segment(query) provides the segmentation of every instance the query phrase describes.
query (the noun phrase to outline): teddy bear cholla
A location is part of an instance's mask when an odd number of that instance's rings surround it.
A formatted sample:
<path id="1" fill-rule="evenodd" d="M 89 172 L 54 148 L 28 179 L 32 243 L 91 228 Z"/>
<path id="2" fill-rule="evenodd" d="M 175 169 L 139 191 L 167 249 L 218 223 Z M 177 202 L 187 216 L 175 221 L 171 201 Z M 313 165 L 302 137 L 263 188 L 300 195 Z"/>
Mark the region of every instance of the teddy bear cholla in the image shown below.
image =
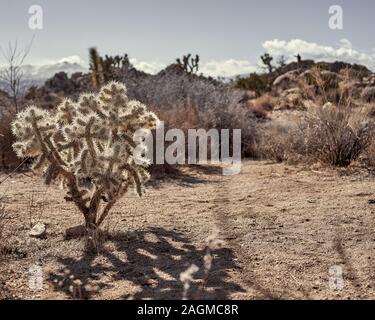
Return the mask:
<path id="1" fill-rule="evenodd" d="M 46 185 L 59 180 L 67 191 L 66 200 L 74 202 L 85 217 L 85 224 L 87 229 L 97 229 L 102 223 L 117 200 L 133 187 L 141 197 L 143 190 L 143 185 L 150 178 L 147 170 L 148 162 L 136 161 L 133 152 L 139 142 L 133 139 L 134 133 L 139 129 L 155 129 L 160 121 L 155 114 L 147 110 L 146 106 L 137 101 L 129 100 L 126 94 L 126 86 L 117 82 L 112 82 L 105 86 L 96 94 L 82 94 L 77 103 L 67 98 L 59 105 L 55 111 L 51 112 L 32 106 L 19 113 L 12 125 L 13 133 L 17 137 L 13 147 L 19 157 L 34 159 L 33 170 L 38 171 L 43 171 Z"/>

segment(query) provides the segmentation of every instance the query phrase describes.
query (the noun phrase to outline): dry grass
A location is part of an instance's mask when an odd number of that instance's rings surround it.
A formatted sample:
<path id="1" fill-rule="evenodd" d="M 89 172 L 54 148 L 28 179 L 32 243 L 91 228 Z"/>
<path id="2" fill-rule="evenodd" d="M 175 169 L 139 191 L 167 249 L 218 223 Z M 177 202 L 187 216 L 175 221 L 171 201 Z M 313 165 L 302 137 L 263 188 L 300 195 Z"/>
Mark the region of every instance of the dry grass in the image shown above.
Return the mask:
<path id="1" fill-rule="evenodd" d="M 259 136 L 258 151 L 261 157 L 267 159 L 280 163 L 288 160 L 288 152 L 290 148 L 290 136 L 288 133 L 289 128 L 283 124 L 279 123 L 272 122 L 265 125 L 259 130 L 258 135 Z"/>
<path id="2" fill-rule="evenodd" d="M 275 105 L 275 98 L 271 97 L 271 96 L 266 94 L 256 99 L 249 105 L 249 109 L 255 116 L 256 117 L 262 119 L 268 119 L 268 116 L 269 112 L 273 110 Z"/>
<path id="3" fill-rule="evenodd" d="M 302 132 L 305 136 L 308 154 L 324 163 L 335 166 L 348 166 L 362 154 L 368 147 L 374 135 L 374 123 L 368 116 L 365 110 L 354 110 L 349 107 L 340 106 L 342 107 L 329 106 L 327 107 L 320 107 L 308 114 L 307 121 L 307 125 Z"/>
<path id="4" fill-rule="evenodd" d="M 370 111 L 364 104 L 359 108 L 353 98 L 353 92 L 341 90 L 331 78 L 326 78 L 320 73 L 314 70 L 312 74 L 317 85 L 319 93 L 312 96 L 314 103 L 317 107 L 308 110 L 304 126 L 301 126 L 301 133 L 304 137 L 306 145 L 305 151 L 307 155 L 323 163 L 335 166 L 348 166 L 362 154 L 368 147 L 374 134 L 374 123 L 369 115 Z M 342 81 L 345 83 L 349 81 L 349 69 Z"/>

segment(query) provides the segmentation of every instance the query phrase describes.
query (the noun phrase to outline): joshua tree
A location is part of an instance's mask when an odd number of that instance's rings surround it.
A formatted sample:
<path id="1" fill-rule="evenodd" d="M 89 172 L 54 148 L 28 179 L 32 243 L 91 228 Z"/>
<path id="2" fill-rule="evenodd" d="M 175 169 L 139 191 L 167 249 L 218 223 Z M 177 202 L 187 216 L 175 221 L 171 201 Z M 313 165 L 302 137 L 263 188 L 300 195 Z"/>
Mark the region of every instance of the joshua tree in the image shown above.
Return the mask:
<path id="1" fill-rule="evenodd" d="M 130 61 L 128 55 L 129 54 L 124 54 L 124 56 L 123 56 L 121 61 L 122 65 L 120 66 L 125 67 L 129 67 L 130 65 Z"/>
<path id="2" fill-rule="evenodd" d="M 92 86 L 94 89 L 98 89 L 103 85 L 105 81 L 104 70 L 103 62 L 96 48 L 90 48 L 89 51 L 90 65 L 89 69 L 90 68 L 92 80 Z"/>
<path id="3" fill-rule="evenodd" d="M 115 55 L 117 56 L 113 56 L 105 55 L 103 59 L 99 54 L 96 48 L 89 48 L 90 65 L 90 69 L 92 77 L 92 87 L 97 90 L 105 83 L 107 83 L 110 81 L 116 80 L 116 70 L 123 68 L 127 68 L 131 67 L 131 66 L 127 53 L 123 56 Z"/>
<path id="4" fill-rule="evenodd" d="M 102 88 L 98 94 L 82 94 L 77 103 L 67 99 L 62 102 L 53 113 L 31 106 L 19 113 L 12 126 L 13 132 L 17 139 L 13 147 L 19 157 L 29 157 L 35 159 L 33 166 L 34 171 L 43 171 L 46 184 L 59 181 L 67 191 L 66 200 L 74 202 L 84 217 L 86 229 L 90 234 L 95 234 L 113 206 L 129 189 L 134 188 L 140 197 L 142 195 L 144 182 L 148 180 L 147 161 L 137 161 L 140 156 L 134 155 L 134 150 L 140 141 L 133 139 L 134 132 L 141 128 L 153 129 L 157 126 L 158 120 L 157 116 L 147 110 L 146 106 L 137 101 L 129 101 L 125 86 L 116 82 L 112 82 Z"/>
<path id="5" fill-rule="evenodd" d="M 273 73 L 272 72 L 274 68 L 272 64 L 273 58 L 272 56 L 267 53 L 265 53 L 265 54 L 261 56 L 261 59 L 266 68 L 268 69 L 269 73 Z"/>
<path id="6" fill-rule="evenodd" d="M 196 55 L 195 58 L 192 58 L 190 54 L 183 56 L 182 61 L 179 58 L 176 60 L 177 64 L 187 72 L 192 73 L 197 73 L 199 70 L 199 63 L 200 59 L 199 55 Z"/>
<path id="7" fill-rule="evenodd" d="M 279 67 L 281 68 L 286 66 L 287 59 L 286 58 L 284 55 L 282 55 L 278 58 L 277 62 Z"/>

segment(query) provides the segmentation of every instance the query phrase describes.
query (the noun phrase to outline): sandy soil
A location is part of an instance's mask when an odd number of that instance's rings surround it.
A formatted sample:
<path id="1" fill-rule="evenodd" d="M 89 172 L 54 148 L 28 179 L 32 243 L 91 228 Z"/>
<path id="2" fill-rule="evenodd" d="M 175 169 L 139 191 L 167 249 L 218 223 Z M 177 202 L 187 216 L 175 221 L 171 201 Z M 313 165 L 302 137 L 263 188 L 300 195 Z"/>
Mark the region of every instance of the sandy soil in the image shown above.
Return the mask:
<path id="1" fill-rule="evenodd" d="M 0 194 L 6 191 L 5 204 L 11 219 L 4 247 L 6 256 L 0 267 L 3 294 L 11 298 L 42 299 L 65 299 L 74 298 L 97 299 L 181 299 L 184 290 L 178 276 L 193 263 L 200 267 L 189 292 L 189 297 L 194 297 L 203 276 L 203 261 L 207 237 L 218 229 L 218 239 L 225 241 L 223 247 L 215 251 L 213 264 L 207 284 L 200 297 L 211 299 L 342 299 L 375 298 L 375 246 L 374 197 L 375 180 L 373 175 L 361 170 L 340 171 L 327 169 L 315 169 L 250 161 L 244 162 L 241 175 L 222 177 L 220 168 L 200 167 L 183 169 L 184 174 L 175 179 L 154 182 L 142 200 L 131 194 L 118 203 L 104 227 L 107 235 L 98 254 L 85 252 L 83 238 L 65 239 L 65 230 L 82 222 L 81 216 L 72 204 L 63 200 L 63 192 L 56 186 L 47 187 L 36 177 L 18 174 L 0 185 Z M 344 286 L 342 290 L 335 290 L 329 286 L 330 275 L 329 271 L 332 266 L 342 267 Z M 47 239 L 31 239 L 28 235 L 30 225 L 38 221 L 48 224 Z M 44 278 L 42 289 L 30 289 L 30 268 L 36 265 L 41 268 Z"/>

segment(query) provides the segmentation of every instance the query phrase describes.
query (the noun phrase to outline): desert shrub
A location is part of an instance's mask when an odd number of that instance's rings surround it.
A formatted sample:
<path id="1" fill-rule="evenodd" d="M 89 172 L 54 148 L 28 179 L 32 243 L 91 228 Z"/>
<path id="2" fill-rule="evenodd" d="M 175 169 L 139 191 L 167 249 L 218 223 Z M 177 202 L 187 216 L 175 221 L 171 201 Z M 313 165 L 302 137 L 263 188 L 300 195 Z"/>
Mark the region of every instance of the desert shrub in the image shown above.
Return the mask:
<path id="1" fill-rule="evenodd" d="M 183 106 L 176 106 L 167 110 L 163 108 L 152 108 L 158 117 L 165 122 L 165 128 L 178 128 L 184 130 L 186 135 L 188 129 L 204 129 L 206 130 L 215 129 L 219 130 L 224 129 L 234 130 L 232 129 L 241 129 L 242 153 L 243 157 L 257 157 L 256 144 L 256 129 L 258 125 L 258 122 L 262 121 L 251 108 L 239 106 L 237 108 L 227 109 L 214 109 L 205 111 L 194 105 L 188 104 Z M 210 150 L 208 147 L 208 155 L 210 154 Z M 187 153 L 187 144 L 186 146 L 186 155 Z"/>
<path id="2" fill-rule="evenodd" d="M 365 111 L 348 107 L 338 107 L 331 105 L 326 105 L 323 107 L 317 107 L 307 111 L 306 116 L 287 126 L 281 126 L 270 125 L 271 129 L 266 130 L 261 145 L 261 152 L 269 158 L 280 162 L 286 160 L 291 162 L 302 161 L 306 163 L 317 162 L 334 166 L 344 167 L 349 165 L 367 150 L 374 135 L 374 122 L 370 119 Z"/>
<path id="3" fill-rule="evenodd" d="M 294 163 L 300 161 L 305 150 L 304 147 L 304 137 L 300 133 L 299 122 L 294 118 L 288 121 L 282 120 L 273 120 L 265 123 L 258 127 L 256 134 L 257 136 L 257 151 L 260 158 L 267 159 L 280 163 L 285 161 Z"/>
<path id="4" fill-rule="evenodd" d="M 31 157 L 36 158 L 32 168 L 38 172 L 43 171 L 46 185 L 59 180 L 67 191 L 65 199 L 73 202 L 84 216 L 86 228 L 89 233 L 94 235 L 114 205 L 125 193 L 134 188 L 138 194 L 142 196 L 143 186 L 149 177 L 146 162 L 139 162 L 133 154 L 136 144 L 132 136 L 136 130 L 142 128 L 154 129 L 158 121 L 156 115 L 148 111 L 146 106 L 136 101 L 129 101 L 125 86 L 116 82 L 112 82 L 102 88 L 98 94 L 82 94 L 77 103 L 67 99 L 60 104 L 54 112 L 49 112 L 33 106 L 29 107 L 17 115 L 17 119 L 13 123 L 13 132 L 17 139 L 13 146 L 19 157 Z"/>
<path id="5" fill-rule="evenodd" d="M 288 156 L 287 152 L 289 144 L 289 136 L 287 127 L 280 124 L 271 122 L 267 124 L 260 129 L 258 133 L 259 137 L 258 146 L 258 152 L 261 158 L 269 159 L 279 163 L 287 160 Z"/>
<path id="6" fill-rule="evenodd" d="M 271 124 L 262 127 L 259 146 L 261 154 L 265 157 L 278 161 L 287 161 L 319 162 L 335 166 L 347 166 L 360 157 L 369 146 L 374 134 L 374 121 L 369 115 L 371 110 L 366 107 L 360 107 L 355 103 L 350 91 L 343 91 L 338 88 L 327 90 L 322 74 L 319 70 L 314 70 L 310 75 L 314 77 L 315 84 L 311 86 L 306 79 L 300 85 L 302 96 L 309 101 L 306 111 L 297 117 L 290 119 L 288 125 L 280 125 L 273 120 Z"/>
<path id="7" fill-rule="evenodd" d="M 308 93 L 313 102 L 313 106 L 308 109 L 306 115 L 300 126 L 300 131 L 305 141 L 305 153 L 309 157 L 334 166 L 348 166 L 352 161 L 357 159 L 367 148 L 374 134 L 374 122 L 369 115 L 371 111 L 364 107 L 358 107 L 354 102 L 352 95 L 352 91 L 343 90 L 338 87 L 333 86 L 327 90 L 327 79 L 325 79 L 323 74 L 316 69 L 312 73 L 316 85 L 319 89 L 317 93 Z M 348 76 L 344 75 L 343 79 L 344 83 L 348 81 Z M 348 75 L 349 71 L 344 73 Z"/>
<path id="8" fill-rule="evenodd" d="M 272 83 L 272 79 L 270 79 L 269 75 L 265 74 L 261 74 L 253 73 L 248 77 L 244 78 L 240 77 L 235 80 L 234 87 L 240 89 L 253 91 L 259 96 L 271 90 Z"/>
<path id="9" fill-rule="evenodd" d="M 240 102 L 247 94 L 242 90 L 235 90 L 232 85 L 192 73 L 185 72 L 182 68 L 174 64 L 161 71 L 156 75 L 148 75 L 135 69 L 123 70 L 119 81 L 126 83 L 128 90 L 128 96 L 132 99 L 138 100 L 147 105 L 165 109 L 169 109 L 178 106 L 193 105 L 204 111 L 215 109 L 230 109 L 237 106 Z"/>
<path id="10" fill-rule="evenodd" d="M 230 111 L 223 111 L 213 114 L 214 124 L 213 122 L 213 127 L 219 130 L 224 129 L 241 129 L 241 144 L 242 156 L 248 158 L 258 158 L 256 136 L 257 128 L 261 120 L 255 116 L 253 112 L 249 110 L 243 108 L 239 108 L 236 110 Z M 232 146 L 230 143 L 230 149 Z"/>
<path id="11" fill-rule="evenodd" d="M 363 110 L 354 110 L 349 107 L 336 107 L 332 105 L 327 105 L 324 107 L 320 107 L 309 113 L 306 120 L 307 124 L 304 131 L 307 147 L 307 153 L 321 162 L 336 166 L 348 166 L 352 161 L 357 159 L 360 155 L 368 146 L 373 136 L 374 130 L 374 123 Z"/>

